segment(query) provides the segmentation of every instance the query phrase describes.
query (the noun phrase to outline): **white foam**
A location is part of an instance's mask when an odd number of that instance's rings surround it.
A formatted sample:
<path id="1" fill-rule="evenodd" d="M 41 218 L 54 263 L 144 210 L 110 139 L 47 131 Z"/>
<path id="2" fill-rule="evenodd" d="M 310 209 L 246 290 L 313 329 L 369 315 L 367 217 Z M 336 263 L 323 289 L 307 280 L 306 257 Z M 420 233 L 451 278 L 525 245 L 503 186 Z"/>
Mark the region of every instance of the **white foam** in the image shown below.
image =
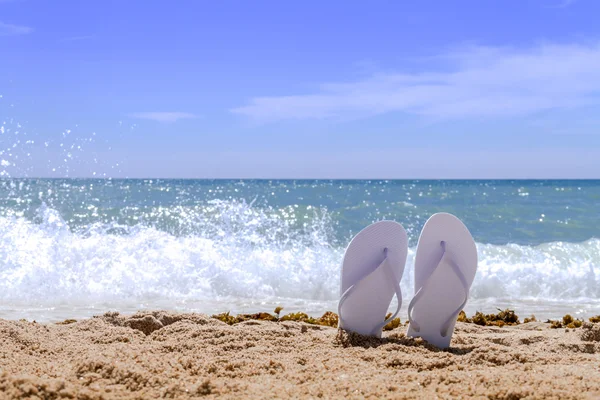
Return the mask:
<path id="1" fill-rule="evenodd" d="M 198 309 L 201 304 L 219 305 L 223 311 L 233 308 L 255 307 L 275 301 L 299 307 L 314 304 L 333 304 L 338 297 L 340 265 L 345 244 L 332 245 L 329 236 L 332 224 L 326 213 L 304 222 L 276 213 L 265 213 L 242 202 L 214 201 L 192 215 L 194 227 L 189 234 L 177 236 L 148 225 L 121 226 L 95 224 L 74 232 L 55 209 L 43 206 L 34 222 L 17 215 L 0 216 L 0 317 L 20 317 L 25 309 L 42 319 L 55 317 L 52 310 L 126 309 L 151 308 Z M 513 245 L 502 246 L 479 244 L 479 268 L 472 289 L 472 300 L 481 303 L 491 299 L 517 301 L 583 302 L 600 297 L 600 288 L 596 276 L 600 262 L 600 240 L 592 239 L 582 243 L 549 243 L 534 247 Z M 402 287 L 406 298 L 412 295 L 414 249 L 410 249 Z M 118 229 L 120 234 L 108 233 Z"/>

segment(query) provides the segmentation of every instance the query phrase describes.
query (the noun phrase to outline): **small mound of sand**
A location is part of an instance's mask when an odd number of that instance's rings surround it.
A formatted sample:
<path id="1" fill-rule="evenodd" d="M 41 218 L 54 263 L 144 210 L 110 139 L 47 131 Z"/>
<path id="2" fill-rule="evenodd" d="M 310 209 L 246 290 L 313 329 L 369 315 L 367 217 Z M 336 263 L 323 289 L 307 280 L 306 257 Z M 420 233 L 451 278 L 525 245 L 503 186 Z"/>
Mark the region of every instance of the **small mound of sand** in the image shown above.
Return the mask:
<path id="1" fill-rule="evenodd" d="M 581 340 L 585 341 L 596 342 L 600 342 L 600 324 L 584 323 L 582 329 L 580 336 Z"/>
<path id="2" fill-rule="evenodd" d="M 138 313 L 131 316 L 124 316 L 117 312 L 108 312 L 99 317 L 95 317 L 108 323 L 115 326 L 127 327 L 138 330 L 147 335 L 164 327 L 180 321 L 189 321 L 193 323 L 202 325 L 215 322 L 211 319 L 208 319 L 207 316 L 196 314 L 175 314 L 162 311 L 155 311 L 153 312 Z"/>

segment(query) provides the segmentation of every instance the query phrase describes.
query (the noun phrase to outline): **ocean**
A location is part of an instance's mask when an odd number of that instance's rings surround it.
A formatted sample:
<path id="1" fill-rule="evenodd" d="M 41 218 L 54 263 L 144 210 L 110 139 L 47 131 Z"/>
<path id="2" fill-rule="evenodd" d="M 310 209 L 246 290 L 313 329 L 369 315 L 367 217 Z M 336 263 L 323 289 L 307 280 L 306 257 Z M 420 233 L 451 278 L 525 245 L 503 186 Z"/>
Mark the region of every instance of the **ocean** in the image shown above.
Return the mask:
<path id="1" fill-rule="evenodd" d="M 286 312 L 302 310 L 314 315 L 337 309 L 340 269 L 344 250 L 352 236 L 372 222 L 385 219 L 400 222 L 409 234 L 409 255 L 401 286 L 404 294 L 401 318 L 406 319 L 406 308 L 413 293 L 413 259 L 420 230 L 430 214 L 445 211 L 463 220 L 477 242 L 479 264 L 466 312 L 493 312 L 498 308 L 512 307 L 522 318 L 534 314 L 540 319 L 560 317 L 566 313 L 581 317 L 600 314 L 600 181 L 566 180 L 497 181 L 473 180 L 204 180 L 125 179 L 6 179 L 0 181 L 0 318 L 47 321 L 87 317 L 114 310 L 127 313 L 150 308 L 210 313 L 271 311 L 280 304 Z"/>

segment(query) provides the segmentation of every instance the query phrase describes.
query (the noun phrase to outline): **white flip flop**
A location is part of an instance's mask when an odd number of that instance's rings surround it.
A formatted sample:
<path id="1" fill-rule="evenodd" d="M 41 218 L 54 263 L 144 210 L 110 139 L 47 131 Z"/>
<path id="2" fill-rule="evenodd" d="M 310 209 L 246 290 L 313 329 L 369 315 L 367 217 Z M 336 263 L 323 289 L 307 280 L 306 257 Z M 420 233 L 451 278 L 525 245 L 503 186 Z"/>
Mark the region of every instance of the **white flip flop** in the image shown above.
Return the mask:
<path id="1" fill-rule="evenodd" d="M 447 213 L 440 213 L 432 215 L 424 226 L 419 238 L 415 259 L 415 295 L 408 306 L 409 326 L 407 335 L 413 337 L 420 337 L 440 348 L 445 348 L 449 347 L 457 317 L 467 302 L 469 291 L 474 279 L 477 268 L 477 252 L 475 243 L 470 233 L 464 224 L 456 217 Z"/>
<path id="2" fill-rule="evenodd" d="M 371 336 L 381 337 L 383 327 L 398 314 L 402 300 L 402 295 L 399 283 L 403 274 L 407 256 L 408 244 L 406 231 L 399 223 L 392 221 L 380 221 L 365 228 L 356 235 L 349 244 L 344 257 L 341 274 L 341 295 L 338 307 L 339 323 L 340 328 L 361 334 Z M 398 306 L 396 311 L 391 317 L 384 321 L 390 302 L 395 294 L 398 300 Z"/>

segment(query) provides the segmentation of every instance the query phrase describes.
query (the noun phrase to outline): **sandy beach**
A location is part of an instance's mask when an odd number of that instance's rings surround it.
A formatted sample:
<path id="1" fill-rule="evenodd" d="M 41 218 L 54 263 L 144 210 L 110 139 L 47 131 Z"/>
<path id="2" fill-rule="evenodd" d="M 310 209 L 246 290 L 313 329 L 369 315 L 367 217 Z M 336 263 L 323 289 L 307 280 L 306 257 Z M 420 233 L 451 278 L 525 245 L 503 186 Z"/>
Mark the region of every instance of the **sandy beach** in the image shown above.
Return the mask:
<path id="1" fill-rule="evenodd" d="M 349 334 L 334 328 L 291 321 L 277 322 L 251 320 L 233 325 L 228 325 L 207 315 L 160 312 L 146 312 L 128 316 L 111 313 L 85 320 L 60 324 L 41 324 L 33 322 L 0 320 L 0 395 L 5 398 L 52 399 L 69 398 L 88 399 L 209 398 L 461 398 L 506 399 L 536 398 L 559 399 L 599 398 L 600 394 L 600 324 L 585 323 L 583 327 L 575 329 L 551 329 L 548 323 L 534 322 L 502 327 L 487 327 L 458 322 L 450 350 L 441 351 L 417 339 L 406 338 L 404 325 L 385 333 L 382 339 L 367 338 Z"/>

